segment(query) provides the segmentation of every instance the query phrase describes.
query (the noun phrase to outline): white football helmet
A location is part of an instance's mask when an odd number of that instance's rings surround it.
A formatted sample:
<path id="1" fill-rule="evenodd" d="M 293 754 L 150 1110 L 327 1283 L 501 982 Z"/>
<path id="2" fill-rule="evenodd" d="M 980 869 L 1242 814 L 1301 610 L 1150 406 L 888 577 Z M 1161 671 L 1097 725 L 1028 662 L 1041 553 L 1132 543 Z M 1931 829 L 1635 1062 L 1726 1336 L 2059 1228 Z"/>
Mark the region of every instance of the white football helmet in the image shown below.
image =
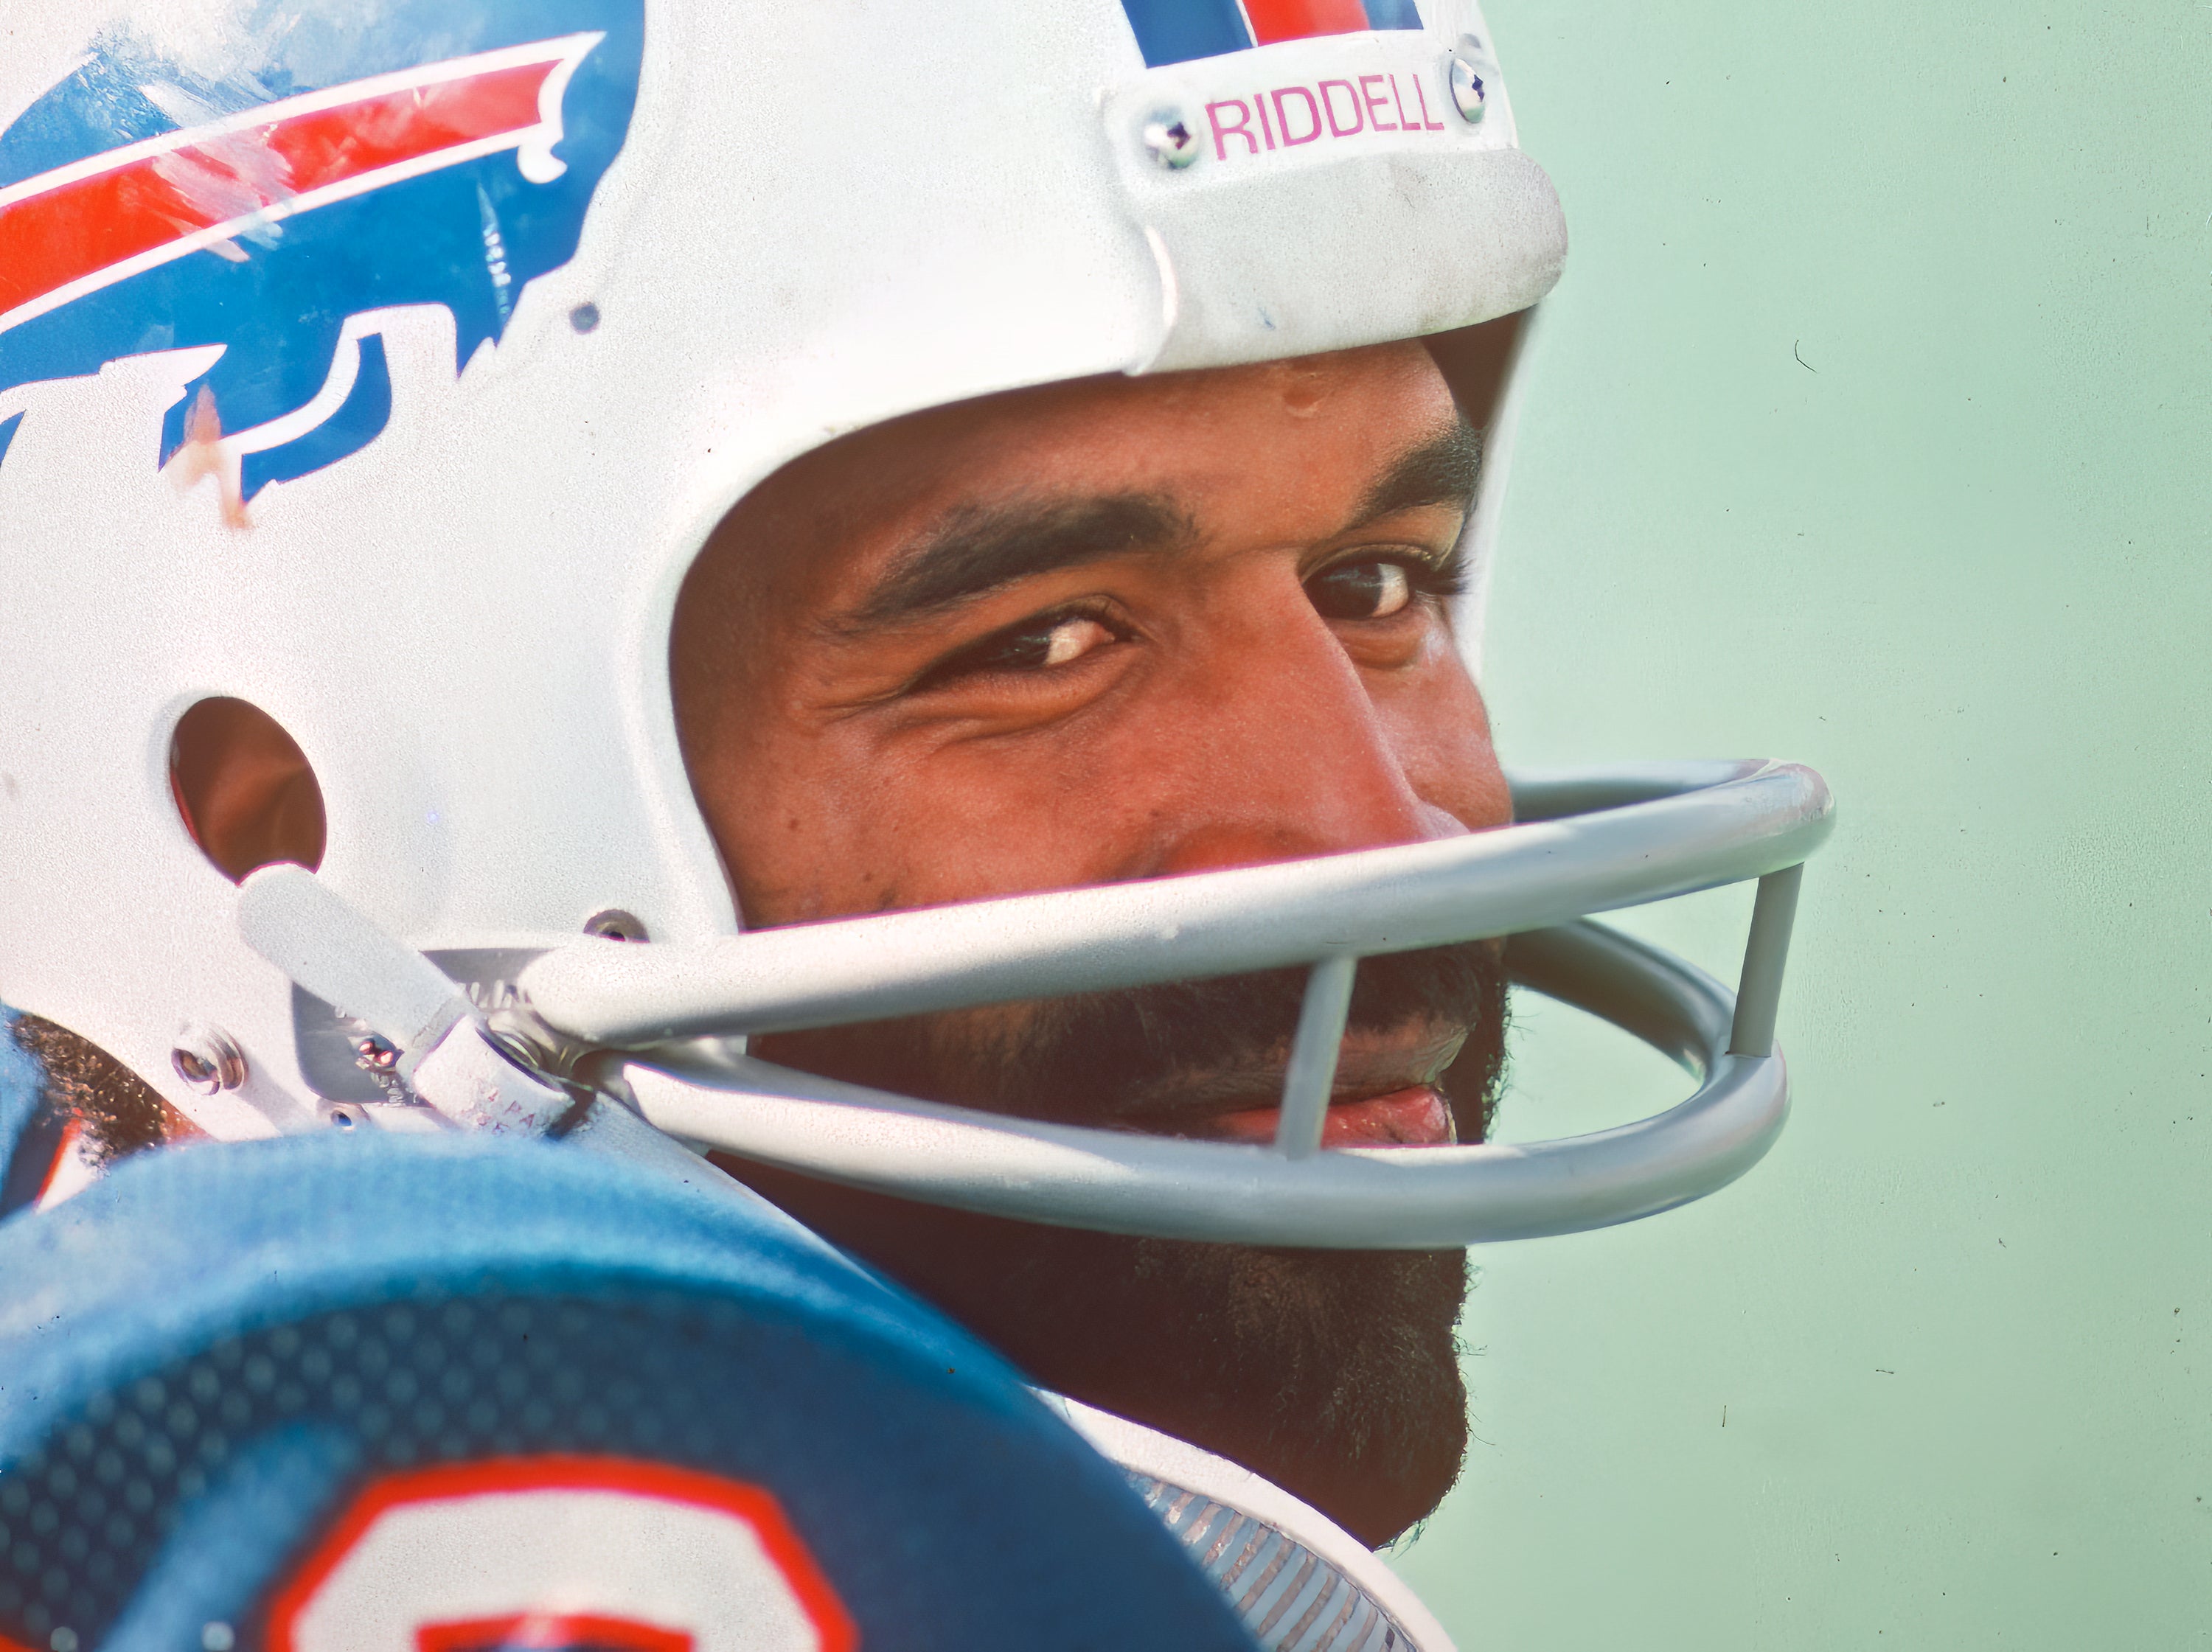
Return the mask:
<path id="1" fill-rule="evenodd" d="M 1820 777 L 1787 764 L 1694 763 L 1517 780 L 1518 825 L 1446 841 L 746 934 L 678 751 L 667 659 L 678 588 L 710 531 L 747 491 L 801 452 L 892 416 L 1048 380 L 1237 364 L 1445 332 L 1528 310 L 1559 277 L 1566 231 L 1549 181 L 1522 149 L 1487 29 L 1472 0 L 1066 0 L 1065 4 L 726 4 L 690 0 L 135 0 L 130 6 L 10 3 L 0 106 L 0 997 L 108 1050 L 216 1138 L 365 1127 L 572 1131 L 587 1140 L 679 1139 L 831 1179 L 1009 1217 L 1117 1231 L 1322 1247 L 1437 1247 L 1603 1225 L 1698 1198 L 1754 1163 L 1783 1123 L 1788 1088 L 1772 1027 L 1799 868 L 1831 825 Z M 1180 1141 L 1012 1119 L 831 1084 L 746 1057 L 745 1035 L 1297 964 L 1314 965 L 1274 1147 Z M 1516 978 L 1615 1020 L 1698 1075 L 1692 1098 L 1640 1124 L 1540 1145 L 1316 1151 L 1357 957 L 1508 934 Z M 189 712 L 242 700 L 279 724 L 311 764 L 327 833 L 319 864 L 231 878 L 202 853 L 189 820 Z M 1583 917 L 1749 878 L 1762 880 L 1739 993 Z M 1518 396 L 1514 374 L 1487 426 L 1462 637 L 1476 647 Z"/>

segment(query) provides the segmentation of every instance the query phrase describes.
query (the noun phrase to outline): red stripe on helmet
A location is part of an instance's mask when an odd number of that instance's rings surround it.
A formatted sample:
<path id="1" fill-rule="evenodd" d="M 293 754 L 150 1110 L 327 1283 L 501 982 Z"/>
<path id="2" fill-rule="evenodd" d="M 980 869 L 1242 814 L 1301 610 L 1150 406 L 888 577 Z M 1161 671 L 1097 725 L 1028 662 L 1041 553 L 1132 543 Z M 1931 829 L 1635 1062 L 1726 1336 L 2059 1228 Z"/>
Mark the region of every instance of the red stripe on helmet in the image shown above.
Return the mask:
<path id="1" fill-rule="evenodd" d="M 456 76 L 333 104 L 325 94 L 269 105 L 266 121 L 241 125 L 232 120 L 116 150 L 112 164 L 88 169 L 81 163 L 35 177 L 0 193 L 0 240 L 9 254 L 0 264 L 0 317 L 70 286 L 223 225 L 248 220 L 319 191 L 333 191 L 387 169 L 418 167 L 447 152 L 526 132 L 540 124 L 539 92 L 562 58 L 550 53 L 545 60 L 469 72 L 465 61 L 455 63 Z"/>
<path id="2" fill-rule="evenodd" d="M 1244 9 L 1256 43 L 1263 45 L 1275 41 L 1366 31 L 1370 27 L 1362 0 L 1243 0 Z"/>

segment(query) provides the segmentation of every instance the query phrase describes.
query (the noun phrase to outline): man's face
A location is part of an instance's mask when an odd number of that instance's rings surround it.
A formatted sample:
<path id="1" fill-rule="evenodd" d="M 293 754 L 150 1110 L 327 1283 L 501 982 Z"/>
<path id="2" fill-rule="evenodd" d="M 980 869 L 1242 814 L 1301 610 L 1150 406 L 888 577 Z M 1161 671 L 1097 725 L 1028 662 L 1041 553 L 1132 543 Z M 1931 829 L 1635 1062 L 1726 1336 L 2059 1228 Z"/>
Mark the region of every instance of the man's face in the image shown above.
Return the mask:
<path id="1" fill-rule="evenodd" d="M 1182 873 L 1443 837 L 1506 823 L 1510 800 L 1447 613 L 1479 450 L 1427 351 L 1410 343 L 1266 366 L 1018 392 L 896 421 L 817 450 L 769 479 L 725 520 L 685 585 L 672 652 L 678 713 L 691 777 L 752 926 Z M 1466 1423 L 1452 1334 L 1465 1285 L 1459 1254 L 1334 1254 L 1128 1239 L 1000 1223 L 732 1165 L 797 1215 L 939 1303 L 1049 1385 L 1232 1455 L 1304 1493 L 1371 1542 L 1425 1515 L 1457 1473 Z M 1267 1139 L 1301 985 L 1289 972 L 762 1038 L 757 1054 L 842 1078 L 1012 1113 L 1199 1137 Z M 1478 944 L 1363 965 L 1325 1140 L 1427 1145 L 1480 1135 L 1498 1067 L 1504 996 L 1493 949 Z"/>

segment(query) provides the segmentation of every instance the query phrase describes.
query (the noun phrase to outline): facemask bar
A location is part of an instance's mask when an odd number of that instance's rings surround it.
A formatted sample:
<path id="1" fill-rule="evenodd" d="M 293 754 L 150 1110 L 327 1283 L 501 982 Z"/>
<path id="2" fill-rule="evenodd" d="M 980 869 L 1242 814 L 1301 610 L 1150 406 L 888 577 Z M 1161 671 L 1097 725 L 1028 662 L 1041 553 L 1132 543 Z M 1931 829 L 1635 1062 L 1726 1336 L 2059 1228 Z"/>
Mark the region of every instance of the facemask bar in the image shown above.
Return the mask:
<path id="1" fill-rule="evenodd" d="M 629 1053 L 605 1081 L 655 1126 L 697 1144 L 848 1185 L 1004 1217 L 1130 1234 L 1319 1248 L 1437 1248 L 1602 1226 L 1668 1209 L 1727 1184 L 1765 1153 L 1787 1113 L 1787 1073 L 1771 1034 L 1802 862 L 1831 829 L 1832 806 L 1826 785 L 1808 768 L 1756 763 L 1683 765 L 1520 780 L 1515 796 L 1525 823 L 1467 837 L 1273 865 L 781 929 L 683 946 L 572 945 L 539 959 L 521 977 L 531 1011 L 559 1038 Z M 1312 966 L 1273 1147 L 1182 1140 L 1007 1117 L 845 1084 L 730 1053 L 728 1037 L 1296 965 Z M 1535 1145 L 1317 1151 L 1358 957 L 1498 935 L 1516 937 L 1507 957 L 1515 977 L 1637 1033 L 1700 1076 L 1698 1092 L 1670 1111 L 1610 1132 Z M 1578 918 L 1752 878 L 1761 880 L 1738 995 L 1666 954 Z"/>
<path id="2" fill-rule="evenodd" d="M 668 1135 L 819 1178 L 1001 1217 L 1144 1236 L 1314 1248 L 1437 1248 L 1609 1225 L 1674 1206 L 1725 1185 L 1764 1155 L 1787 1114 L 1787 1074 L 1771 1032 L 1802 863 L 1832 829 L 1832 801 L 1818 774 L 1794 764 L 1685 764 L 1520 780 L 1515 795 L 1524 823 L 1456 839 L 1137 884 L 1063 891 L 768 931 L 682 946 L 585 942 L 545 954 L 521 974 L 522 1023 L 494 1031 L 434 968 L 296 866 L 258 872 L 240 890 L 241 932 L 297 983 L 360 1012 L 393 1048 L 397 1070 L 430 1106 L 392 1109 L 464 1127 L 617 1139 L 591 1125 L 629 1118 L 611 1096 Z M 848 1085 L 733 1053 L 734 1036 L 1301 964 L 1311 969 L 1273 1146 L 1186 1140 L 1014 1118 Z M 1317 1151 L 1358 957 L 1503 935 L 1514 978 L 1597 1014 L 1673 1056 L 1703 1080 L 1691 1098 L 1656 1116 L 1592 1135 L 1534 1144 Z M 1750 878 L 1760 880 L 1739 995 L 1671 956 L 1580 917 Z"/>
<path id="3" fill-rule="evenodd" d="M 522 972 L 520 990 L 538 1017 L 558 1035 L 599 1047 L 636 1050 L 694 1038 L 792 1031 L 1012 1001 L 1312 964 L 1325 955 L 1399 952 L 1519 932 L 1766 875 L 1801 863 L 1827 834 L 1832 803 L 1820 776 L 1797 765 L 1748 762 L 1674 764 L 1519 780 L 1514 793 L 1521 824 L 1443 840 L 1169 878 L 1051 892 L 770 929 L 690 944 L 617 948 L 587 939 L 548 953 Z"/>
<path id="4" fill-rule="evenodd" d="M 1534 1144 L 1355 1149 L 1293 1155 L 1277 1147 L 1182 1140 L 1010 1118 L 846 1085 L 762 1061 L 691 1050 L 625 1065 L 624 1092 L 647 1121 L 674 1135 L 793 1171 L 916 1200 L 1023 1220 L 1155 1236 L 1322 1248 L 1441 1248 L 1593 1229 L 1654 1214 L 1724 1187 L 1763 1157 L 1787 1114 L 1787 1081 L 1782 1059 L 1729 1055 L 1729 993 L 1686 965 L 1595 924 L 1576 924 L 1514 938 L 1507 957 L 1513 978 L 1641 1032 L 1705 1080 L 1692 1097 L 1659 1116 L 1590 1136 Z"/>

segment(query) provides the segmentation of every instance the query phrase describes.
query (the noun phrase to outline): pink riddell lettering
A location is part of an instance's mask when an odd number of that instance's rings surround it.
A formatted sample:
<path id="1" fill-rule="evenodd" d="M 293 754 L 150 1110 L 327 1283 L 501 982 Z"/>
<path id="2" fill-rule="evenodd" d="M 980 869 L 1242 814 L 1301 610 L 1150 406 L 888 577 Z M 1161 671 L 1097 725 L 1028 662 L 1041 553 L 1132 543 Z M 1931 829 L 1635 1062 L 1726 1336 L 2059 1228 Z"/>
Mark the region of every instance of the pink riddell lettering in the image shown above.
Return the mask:
<path id="1" fill-rule="evenodd" d="M 1217 160 L 1225 160 L 1225 138 L 1230 136 L 1242 137 L 1248 144 L 1248 154 L 1257 155 L 1260 151 L 1260 143 L 1249 130 L 1249 110 L 1243 100 L 1234 99 L 1209 102 L 1206 107 L 1216 146 Z M 1218 112 L 1226 107 L 1235 107 L 1239 113 L 1236 123 L 1225 125 L 1221 122 Z"/>
<path id="2" fill-rule="evenodd" d="M 1422 115 L 1424 129 L 1432 131 L 1443 131 L 1443 122 L 1430 119 L 1425 100 L 1425 93 L 1420 78 L 1417 74 L 1413 78 Z"/>
<path id="3" fill-rule="evenodd" d="M 1276 89 L 1272 94 L 1277 125 L 1283 147 L 1291 147 L 1314 142 L 1322 135 L 1322 125 L 1320 109 L 1311 92 L 1302 84 Z M 1310 131 L 1303 136 L 1293 137 L 1285 106 L 1285 98 L 1293 95 L 1304 100 L 1310 124 Z"/>
<path id="4" fill-rule="evenodd" d="M 1364 129 L 1364 113 L 1361 107 L 1358 95 L 1350 82 L 1342 80 L 1323 80 L 1317 84 L 1322 104 L 1327 113 L 1331 136 L 1340 137 L 1354 135 Z M 1345 89 L 1351 104 L 1351 125 L 1346 126 L 1340 125 L 1333 100 L 1328 95 L 1332 88 Z"/>
<path id="5" fill-rule="evenodd" d="M 1389 77 L 1393 97 L 1395 103 L 1401 128 L 1406 130 L 1419 130 L 1419 124 L 1408 120 L 1404 110 L 1397 81 L 1394 73 Z"/>
<path id="6" fill-rule="evenodd" d="M 1378 114 L 1383 106 L 1383 99 L 1369 88 L 1371 82 L 1381 82 L 1386 78 L 1382 75 L 1370 75 L 1359 76 L 1359 86 L 1367 112 L 1368 123 L 1374 131 L 1398 130 L 1393 124 L 1381 121 Z"/>
<path id="7" fill-rule="evenodd" d="M 1271 151 L 1277 146 L 1273 126 L 1268 119 L 1267 98 L 1263 95 L 1255 95 L 1254 104 L 1259 114 L 1267 148 Z"/>

